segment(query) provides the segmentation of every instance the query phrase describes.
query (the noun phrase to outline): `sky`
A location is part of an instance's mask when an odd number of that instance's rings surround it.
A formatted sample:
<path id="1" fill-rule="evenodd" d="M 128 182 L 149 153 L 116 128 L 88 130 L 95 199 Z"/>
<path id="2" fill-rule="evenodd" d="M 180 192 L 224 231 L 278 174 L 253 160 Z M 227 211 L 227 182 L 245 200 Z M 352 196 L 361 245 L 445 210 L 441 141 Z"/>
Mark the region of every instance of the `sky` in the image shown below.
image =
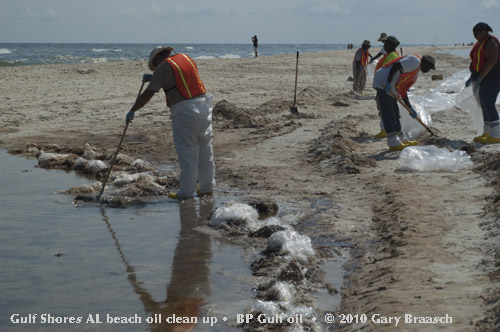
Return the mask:
<path id="1" fill-rule="evenodd" d="M 361 43 L 365 39 L 375 43 L 382 31 L 396 36 L 402 44 L 450 44 L 473 42 L 472 27 L 480 21 L 488 23 L 500 38 L 500 0 L 278 0 L 175 0 L 11 0 L 0 0 L 0 43 L 11 42 L 63 42 L 98 43 L 249 43 L 252 36 L 257 35 L 260 43 L 315 43 L 328 44 Z"/>

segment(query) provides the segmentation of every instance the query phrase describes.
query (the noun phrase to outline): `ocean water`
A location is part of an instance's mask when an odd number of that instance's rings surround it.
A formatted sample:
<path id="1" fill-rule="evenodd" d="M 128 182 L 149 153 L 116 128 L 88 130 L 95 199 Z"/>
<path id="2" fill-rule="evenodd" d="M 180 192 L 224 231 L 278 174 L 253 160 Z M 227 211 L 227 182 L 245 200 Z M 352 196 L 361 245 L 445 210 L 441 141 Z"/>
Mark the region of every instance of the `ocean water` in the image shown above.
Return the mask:
<path id="1" fill-rule="evenodd" d="M 159 44 L 135 44 L 129 43 L 123 44 L 113 43 L 109 44 L 95 43 L 0 43 L 0 66 L 32 65 L 49 64 L 117 62 L 147 60 L 151 50 Z M 254 56 L 253 44 L 194 44 L 170 44 L 179 53 L 186 53 L 195 59 L 236 58 L 248 58 Z M 292 54 L 298 52 L 319 52 L 346 49 L 346 44 L 259 44 L 259 56 L 266 56 L 282 54 Z"/>
<path id="2" fill-rule="evenodd" d="M 98 63 L 103 62 L 148 60 L 151 50 L 159 44 L 126 44 L 60 43 L 0 43 L 0 66 L 52 64 L 79 63 Z M 253 45 L 249 44 L 171 44 L 177 52 L 188 54 L 195 59 L 200 58 L 208 59 L 215 58 L 245 58 L 254 56 Z M 261 44 L 259 48 L 259 55 L 264 56 L 301 52 L 317 52 L 343 49 L 347 46 L 341 44 Z"/>

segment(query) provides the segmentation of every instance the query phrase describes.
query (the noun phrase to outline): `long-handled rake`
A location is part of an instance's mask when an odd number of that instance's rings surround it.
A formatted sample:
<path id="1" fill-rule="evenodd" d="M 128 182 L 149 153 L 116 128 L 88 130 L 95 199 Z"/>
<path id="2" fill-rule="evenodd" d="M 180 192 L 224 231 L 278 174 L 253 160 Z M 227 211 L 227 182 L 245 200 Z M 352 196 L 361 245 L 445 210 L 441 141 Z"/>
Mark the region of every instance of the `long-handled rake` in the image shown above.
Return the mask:
<path id="1" fill-rule="evenodd" d="M 102 203 L 101 197 L 103 193 L 108 180 L 115 162 L 116 158 L 118 154 L 124 138 L 129 125 L 129 122 L 127 122 L 122 134 L 122 135 L 115 153 L 111 161 L 107 174 L 102 183 L 101 189 L 98 195 L 94 197 L 82 196 L 79 195 L 75 197 L 74 201 L 93 202 L 98 203 Z M 136 98 L 136 100 L 138 99 L 142 92 L 143 87 L 145 83 L 144 81 L 141 86 L 138 94 Z"/>

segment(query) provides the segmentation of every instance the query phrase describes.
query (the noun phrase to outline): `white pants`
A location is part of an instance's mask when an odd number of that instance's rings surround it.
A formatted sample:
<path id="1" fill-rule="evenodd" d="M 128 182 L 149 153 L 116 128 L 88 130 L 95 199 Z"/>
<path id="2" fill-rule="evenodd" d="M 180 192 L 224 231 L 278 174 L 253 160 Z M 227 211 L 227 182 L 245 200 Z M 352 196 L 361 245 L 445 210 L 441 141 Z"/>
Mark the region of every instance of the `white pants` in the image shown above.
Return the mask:
<path id="1" fill-rule="evenodd" d="M 180 188 L 177 193 L 179 197 L 193 197 L 196 192 L 196 184 L 198 176 L 199 178 L 199 188 L 201 193 L 211 192 L 215 186 L 215 168 L 212 143 L 213 132 L 212 127 L 212 102 L 213 96 L 207 94 L 177 103 L 172 107 L 170 117 L 172 121 L 173 137 L 174 143 L 178 156 L 178 160 L 181 171 L 180 178 Z"/>

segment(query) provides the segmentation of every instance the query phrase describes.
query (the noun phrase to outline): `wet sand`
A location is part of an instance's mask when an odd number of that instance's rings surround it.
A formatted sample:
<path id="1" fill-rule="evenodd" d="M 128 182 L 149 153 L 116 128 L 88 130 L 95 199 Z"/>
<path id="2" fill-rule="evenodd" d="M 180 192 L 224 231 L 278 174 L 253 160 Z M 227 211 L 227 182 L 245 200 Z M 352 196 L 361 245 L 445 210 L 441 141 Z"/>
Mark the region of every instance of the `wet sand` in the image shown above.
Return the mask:
<path id="1" fill-rule="evenodd" d="M 468 114 L 455 108 L 432 114 L 432 128 L 439 136 L 434 138 L 425 133 L 418 140 L 421 145 L 464 147 L 470 152 L 475 168 L 456 173 L 422 173 L 397 171 L 398 152 L 388 152 L 385 141 L 369 138 L 380 129 L 373 90 L 367 82 L 366 96 L 355 95 L 350 90 L 351 63 L 354 50 L 301 54 L 299 61 L 297 115 L 290 114 L 295 78 L 295 54 L 245 59 L 197 60 L 205 85 L 214 96 L 214 142 L 218 187 L 216 195 L 237 194 L 242 197 L 267 197 L 293 206 L 302 212 L 300 231 L 316 239 L 316 243 L 340 241 L 352 244 L 351 260 L 346 266 L 348 273 L 341 291 L 342 303 L 335 313 L 391 316 L 452 316 L 452 324 L 405 324 L 404 331 L 434 331 L 439 328 L 448 331 L 489 331 L 498 329 L 498 284 L 499 280 L 498 199 L 500 188 L 498 182 L 500 146 L 469 145 L 476 131 Z M 142 74 L 149 71 L 145 62 L 19 67 L 2 67 L 0 118 L 0 147 L 28 155 L 28 146 L 43 147 L 56 143 L 59 148 L 80 148 L 86 143 L 108 153 L 113 153 L 125 125 L 125 116 L 139 90 Z M 155 96 L 149 105 L 137 113 L 122 146 L 122 153 L 150 162 L 156 168 L 177 164 L 163 93 Z M 406 48 L 404 54 L 432 54 L 437 58 L 436 71 L 420 75 L 414 93 L 426 93 L 442 81 L 431 81 L 431 75 L 441 74 L 445 78 L 468 67 L 468 60 L 420 48 Z M 386 331 L 401 330 L 399 325 L 369 322 L 337 325 L 342 331 Z"/>

